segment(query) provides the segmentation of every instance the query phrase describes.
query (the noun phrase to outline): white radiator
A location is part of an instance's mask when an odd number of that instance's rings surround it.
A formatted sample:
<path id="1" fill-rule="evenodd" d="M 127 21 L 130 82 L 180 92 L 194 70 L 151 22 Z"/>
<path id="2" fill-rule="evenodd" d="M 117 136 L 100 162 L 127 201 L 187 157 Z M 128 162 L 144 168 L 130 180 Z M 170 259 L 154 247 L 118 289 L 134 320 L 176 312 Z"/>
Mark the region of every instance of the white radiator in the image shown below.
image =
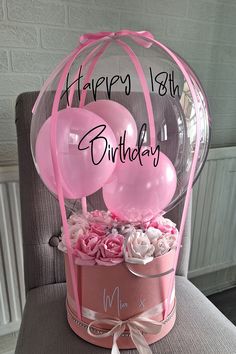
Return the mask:
<path id="1" fill-rule="evenodd" d="M 203 170 L 199 180 L 194 188 L 193 201 L 192 244 L 189 273 L 190 278 L 216 271 L 236 264 L 236 166 L 236 147 L 227 148 L 211 149 L 208 156 L 208 160 Z M 0 167 L 0 242 L 1 248 L 0 259 L 0 335 L 18 330 L 25 300 L 24 291 L 23 268 L 23 261 L 20 224 L 19 189 L 18 184 L 18 171 L 17 166 L 7 167 Z"/>
<path id="2" fill-rule="evenodd" d="M 25 301 L 23 271 L 23 258 L 20 219 L 19 191 L 18 176 L 18 170 L 17 166 L 11 166 L 7 167 L 0 167 L 0 335 L 2 335 L 13 332 L 18 330 L 20 324 L 23 306 Z"/>
<path id="3" fill-rule="evenodd" d="M 189 273 L 190 278 L 217 271 L 236 265 L 236 147 L 231 147 L 227 148 L 210 149 L 207 161 L 200 177 L 193 191 L 193 209 L 192 232 L 192 240 Z"/>

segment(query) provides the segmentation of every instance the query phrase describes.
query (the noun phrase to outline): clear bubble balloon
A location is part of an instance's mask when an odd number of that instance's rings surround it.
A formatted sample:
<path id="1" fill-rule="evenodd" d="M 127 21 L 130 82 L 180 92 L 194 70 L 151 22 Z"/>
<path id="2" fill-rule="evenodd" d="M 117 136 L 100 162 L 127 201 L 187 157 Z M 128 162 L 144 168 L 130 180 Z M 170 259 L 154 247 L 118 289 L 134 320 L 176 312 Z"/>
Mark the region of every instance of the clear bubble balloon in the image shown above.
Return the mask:
<path id="1" fill-rule="evenodd" d="M 75 50 L 61 62 L 51 75 L 42 89 L 34 106 L 31 127 L 31 145 L 33 157 L 38 173 L 48 189 L 57 197 L 50 157 L 45 161 L 38 156 L 46 155 L 50 156 L 50 146 L 48 139 L 52 109 L 60 78 L 64 75 L 58 108 L 59 113 L 66 109 L 72 109 L 79 112 L 86 111 L 101 119 L 100 123 L 95 119 L 90 119 L 84 114 L 75 114 L 72 120 L 66 118 L 64 128 L 59 128 L 60 121 L 57 129 L 65 129 L 61 139 L 57 138 L 58 160 L 61 170 L 64 196 L 67 204 L 74 211 L 79 210 L 81 197 L 90 195 L 87 199 L 89 208 L 108 208 L 114 211 L 118 210 L 121 217 L 127 219 L 150 218 L 158 214 L 164 214 L 176 206 L 186 193 L 195 154 L 198 150 L 194 181 L 196 181 L 205 162 L 209 146 L 211 124 L 207 98 L 197 76 L 182 58 L 173 52 L 169 52 L 159 43 L 147 38 L 142 40 L 136 36 L 119 35 L 113 36 L 106 36 Z M 108 128 L 101 134 L 101 139 L 96 142 L 104 153 L 104 160 L 94 168 L 90 153 L 81 157 L 78 145 L 83 136 L 90 130 L 101 124 L 106 124 Z M 157 144 L 160 149 L 160 165 L 149 169 L 150 160 L 142 166 L 137 164 L 139 160 L 121 162 L 121 155 L 136 146 L 156 148 Z M 74 134 L 73 125 L 77 121 L 82 133 Z M 73 149 L 69 148 L 71 139 L 75 142 Z M 167 171 L 171 171 L 172 178 L 170 183 Z M 135 183 L 140 197 L 135 195 Z M 122 198 L 120 192 L 122 186 L 125 191 Z M 121 182 L 125 175 L 127 184 Z M 147 189 L 150 182 L 152 193 Z M 141 130 L 145 123 L 146 129 Z M 72 64 L 67 66 L 70 59 Z M 199 148 L 197 151 L 199 134 Z"/>

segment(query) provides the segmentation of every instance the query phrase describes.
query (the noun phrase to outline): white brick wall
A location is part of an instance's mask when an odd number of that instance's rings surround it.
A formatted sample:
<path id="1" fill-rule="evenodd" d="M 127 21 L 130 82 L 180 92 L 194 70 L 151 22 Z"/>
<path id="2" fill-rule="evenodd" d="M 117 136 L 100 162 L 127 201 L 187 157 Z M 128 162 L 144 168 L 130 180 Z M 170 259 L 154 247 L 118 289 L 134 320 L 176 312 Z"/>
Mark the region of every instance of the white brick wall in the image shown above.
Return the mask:
<path id="1" fill-rule="evenodd" d="M 111 0 L 0 0 L 0 164 L 9 164 L 17 161 L 15 128 L 14 123 L 14 103 L 17 95 L 24 91 L 35 90 L 39 89 L 47 75 L 68 51 L 75 47 L 81 34 L 85 32 L 108 30 L 117 30 L 121 28 L 128 28 L 136 30 L 144 29 L 149 30 L 159 39 L 171 47 L 186 59 L 195 70 L 203 83 L 209 98 L 213 117 L 213 133 L 212 146 L 223 146 L 236 145 L 236 0 Z"/>

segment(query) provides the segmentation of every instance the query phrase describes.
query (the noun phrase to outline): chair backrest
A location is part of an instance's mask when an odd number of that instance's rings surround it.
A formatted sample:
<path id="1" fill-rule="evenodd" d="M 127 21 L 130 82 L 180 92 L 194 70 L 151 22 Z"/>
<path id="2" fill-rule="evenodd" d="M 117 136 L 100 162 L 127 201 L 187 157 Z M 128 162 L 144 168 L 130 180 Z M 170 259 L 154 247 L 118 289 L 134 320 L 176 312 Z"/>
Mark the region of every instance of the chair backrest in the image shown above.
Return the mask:
<path id="1" fill-rule="evenodd" d="M 59 208 L 57 199 L 52 196 L 42 182 L 36 171 L 31 154 L 30 141 L 30 129 L 32 114 L 32 108 L 39 92 L 22 93 L 17 99 L 16 106 L 16 121 L 18 145 L 20 189 L 23 241 L 26 292 L 32 288 L 47 284 L 61 282 L 65 281 L 64 264 L 62 253 L 55 247 L 57 243 L 53 241 L 52 236 L 60 234 L 61 221 Z M 139 129 L 140 123 L 145 112 L 145 106 L 140 93 L 133 93 L 127 97 L 124 93 L 116 92 L 112 98 L 120 102 L 129 109 L 135 118 Z M 191 209 L 190 209 L 183 237 L 183 246 L 181 250 L 178 266 L 177 274 L 186 276 L 187 272 L 190 249 Z M 91 209 L 104 209 L 105 207 L 100 190 L 88 198 L 88 204 Z M 154 109 L 159 114 L 165 114 L 169 107 L 168 100 L 163 99 L 155 104 L 156 97 L 152 97 Z M 182 204 L 177 205 L 167 216 L 179 225 L 182 212 Z M 171 114 L 171 109 L 167 114 Z"/>

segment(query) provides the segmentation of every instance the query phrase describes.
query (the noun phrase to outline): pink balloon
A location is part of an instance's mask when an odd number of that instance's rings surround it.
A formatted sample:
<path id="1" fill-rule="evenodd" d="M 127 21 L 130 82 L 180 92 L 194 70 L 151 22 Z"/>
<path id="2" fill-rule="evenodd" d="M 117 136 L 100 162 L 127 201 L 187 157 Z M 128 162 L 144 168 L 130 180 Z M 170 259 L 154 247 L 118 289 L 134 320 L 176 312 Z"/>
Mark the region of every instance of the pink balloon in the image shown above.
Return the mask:
<path id="1" fill-rule="evenodd" d="M 116 168 L 113 174 L 113 178 L 110 183 L 103 186 L 103 198 L 108 209 L 120 218 L 132 222 L 143 221 L 147 221 L 162 212 L 167 207 L 175 193 L 177 182 L 177 178 L 175 168 L 167 156 L 160 152 L 158 165 L 154 168 L 153 160 L 153 156 L 143 156 L 142 159 L 143 166 L 142 167 L 138 158 L 132 161 L 126 159 L 124 164 L 118 159 Z M 145 150 L 143 146 L 142 151 Z"/>
<path id="2" fill-rule="evenodd" d="M 104 119 L 108 124 L 111 128 L 115 136 L 118 144 L 121 138 L 126 130 L 126 145 L 130 147 L 135 147 L 137 140 L 137 127 L 134 119 L 129 110 L 122 105 L 114 101 L 110 100 L 97 100 L 90 103 L 83 107 L 95 113 Z"/>
<path id="3" fill-rule="evenodd" d="M 58 158 L 60 169 L 62 176 L 62 186 L 65 198 L 70 199 L 77 199 L 91 194 L 101 188 L 109 178 L 113 172 L 116 164 L 109 160 L 108 156 L 105 152 L 109 144 L 112 148 L 116 146 L 116 139 L 111 129 L 103 119 L 94 113 L 84 109 L 76 108 L 67 108 L 58 112 L 57 135 L 56 139 L 57 143 Z M 56 194 L 56 186 L 51 154 L 50 133 L 51 117 L 49 117 L 42 126 L 36 140 L 35 156 L 38 172 L 43 181 L 50 191 Z M 81 150 L 77 149 L 79 144 Z"/>

